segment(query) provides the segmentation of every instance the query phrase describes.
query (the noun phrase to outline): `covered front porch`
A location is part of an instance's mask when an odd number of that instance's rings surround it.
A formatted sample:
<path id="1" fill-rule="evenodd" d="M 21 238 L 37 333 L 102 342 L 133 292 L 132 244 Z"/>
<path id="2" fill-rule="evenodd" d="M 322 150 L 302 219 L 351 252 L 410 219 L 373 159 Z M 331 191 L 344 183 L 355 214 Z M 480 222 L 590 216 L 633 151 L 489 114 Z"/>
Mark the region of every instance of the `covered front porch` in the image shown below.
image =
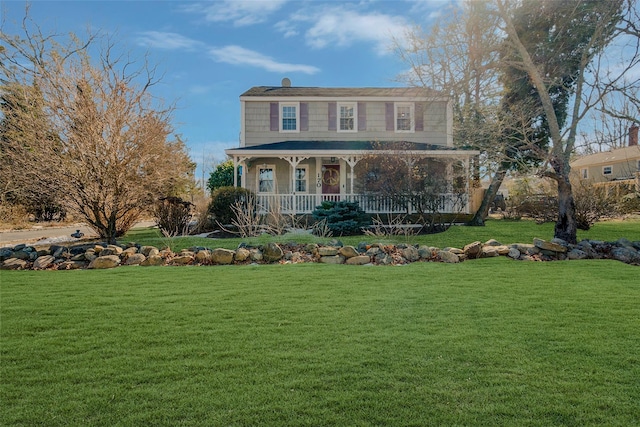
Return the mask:
<path id="1" fill-rule="evenodd" d="M 227 154 L 233 159 L 236 179 L 233 185 L 245 187 L 256 194 L 256 203 L 263 212 L 276 211 L 285 214 L 309 214 L 324 201 L 344 201 L 357 202 L 364 211 L 371 214 L 411 214 L 424 212 L 424 208 L 427 204 L 431 213 L 470 213 L 474 207 L 470 203 L 469 193 L 472 189 L 469 183 L 472 161 L 479 153 L 475 151 L 455 150 L 424 144 L 413 144 L 406 150 L 386 150 L 368 141 L 357 143 L 299 141 L 270 144 L 226 150 Z M 365 177 L 363 162 L 374 156 L 398 156 L 403 160 L 400 164 L 407 168 L 406 173 L 419 161 L 433 162 L 432 173 L 444 179 L 447 183 L 441 190 L 428 196 L 417 194 L 400 195 L 382 194 L 367 190 L 363 184 Z M 463 187 L 454 189 L 454 172 L 464 174 Z"/>

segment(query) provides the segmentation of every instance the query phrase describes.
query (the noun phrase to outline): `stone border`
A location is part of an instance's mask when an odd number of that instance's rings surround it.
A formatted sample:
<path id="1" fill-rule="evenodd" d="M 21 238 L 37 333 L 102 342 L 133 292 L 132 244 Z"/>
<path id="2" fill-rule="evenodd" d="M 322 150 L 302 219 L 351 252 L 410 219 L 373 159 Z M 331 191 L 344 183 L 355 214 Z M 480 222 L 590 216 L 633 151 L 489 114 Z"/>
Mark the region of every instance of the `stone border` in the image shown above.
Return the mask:
<path id="1" fill-rule="evenodd" d="M 515 260 L 543 261 L 589 259 L 613 259 L 629 264 L 640 265 L 640 241 L 631 242 L 626 239 L 610 242 L 584 240 L 574 246 L 559 239 L 548 241 L 536 238 L 532 244 L 517 243 L 508 245 L 492 240 L 483 243 L 479 241 L 470 243 L 463 248 L 441 248 L 403 244 L 361 243 L 356 247 L 342 244 L 339 240 L 333 240 L 326 245 L 289 243 L 285 244 L 270 243 L 258 246 L 251 246 L 243 243 L 235 250 L 219 248 L 193 247 L 176 253 L 167 248 L 159 249 L 153 246 L 142 246 L 132 243 L 125 245 L 113 245 L 89 243 L 69 246 L 53 245 L 46 249 L 40 249 L 24 244 L 11 247 L 0 248 L 0 270 L 48 270 L 101 269 L 112 268 L 123 265 L 160 266 L 262 264 L 316 263 L 358 265 L 401 265 L 419 261 L 456 263 L 472 259 L 505 256 Z"/>

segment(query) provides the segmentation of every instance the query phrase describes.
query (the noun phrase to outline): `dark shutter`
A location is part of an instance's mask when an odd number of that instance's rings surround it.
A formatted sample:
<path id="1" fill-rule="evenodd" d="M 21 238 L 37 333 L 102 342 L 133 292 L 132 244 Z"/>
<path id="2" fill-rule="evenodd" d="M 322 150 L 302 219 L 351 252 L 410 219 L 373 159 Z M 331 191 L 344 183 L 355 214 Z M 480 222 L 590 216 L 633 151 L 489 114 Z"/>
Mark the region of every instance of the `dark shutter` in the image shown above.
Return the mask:
<path id="1" fill-rule="evenodd" d="M 271 103 L 270 104 L 270 130 L 273 131 L 279 131 L 279 105 L 277 102 L 273 102 Z"/>
<path id="2" fill-rule="evenodd" d="M 309 129 L 309 122 L 308 107 L 308 103 L 300 103 L 300 131 L 308 131 Z"/>
<path id="3" fill-rule="evenodd" d="M 424 105 L 421 103 L 415 103 L 414 111 L 415 113 L 415 131 L 424 131 Z"/>
<path id="4" fill-rule="evenodd" d="M 328 103 L 328 130 L 331 131 L 336 131 L 337 129 L 337 103 L 335 102 L 332 102 Z"/>
<path id="5" fill-rule="evenodd" d="M 388 103 L 385 103 L 385 110 L 386 130 L 389 131 L 394 131 L 395 128 L 394 123 L 394 103 L 390 102 L 386 102 Z"/>
<path id="6" fill-rule="evenodd" d="M 366 131 L 367 127 L 366 118 L 366 103 L 364 102 L 358 102 L 357 107 L 358 113 L 358 131 Z"/>

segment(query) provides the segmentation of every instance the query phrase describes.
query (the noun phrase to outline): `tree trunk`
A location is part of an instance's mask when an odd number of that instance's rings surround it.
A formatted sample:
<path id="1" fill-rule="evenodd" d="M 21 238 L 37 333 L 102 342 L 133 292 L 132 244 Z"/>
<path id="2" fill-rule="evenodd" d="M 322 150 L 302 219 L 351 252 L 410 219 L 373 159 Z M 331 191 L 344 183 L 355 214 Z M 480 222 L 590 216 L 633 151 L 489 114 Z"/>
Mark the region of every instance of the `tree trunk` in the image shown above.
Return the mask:
<path id="1" fill-rule="evenodd" d="M 559 176 L 557 181 L 558 187 L 558 219 L 555 226 L 554 237 L 573 244 L 577 243 L 577 225 L 575 217 L 575 204 L 571 185 L 568 176 Z"/>
<path id="2" fill-rule="evenodd" d="M 493 202 L 502 183 L 506 174 L 506 170 L 500 169 L 493 175 L 490 185 L 485 192 L 480 206 L 472 218 L 467 225 L 472 226 L 485 226 L 485 219 L 487 218 L 491 203 Z"/>

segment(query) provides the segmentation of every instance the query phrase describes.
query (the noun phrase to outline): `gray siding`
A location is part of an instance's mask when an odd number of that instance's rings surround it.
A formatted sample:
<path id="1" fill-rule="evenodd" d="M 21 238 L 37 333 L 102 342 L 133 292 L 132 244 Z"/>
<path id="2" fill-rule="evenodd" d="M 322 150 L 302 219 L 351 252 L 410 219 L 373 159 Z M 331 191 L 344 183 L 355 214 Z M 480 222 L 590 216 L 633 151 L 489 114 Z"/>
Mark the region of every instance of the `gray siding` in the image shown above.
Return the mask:
<path id="1" fill-rule="evenodd" d="M 427 102 L 422 103 L 422 115 L 423 131 L 418 130 L 412 133 L 387 131 L 385 117 L 385 102 L 381 101 L 369 102 L 358 100 L 359 104 L 366 102 L 366 130 L 360 130 L 353 132 L 339 132 L 335 130 L 329 130 L 329 101 L 308 101 L 308 130 L 294 133 L 282 133 L 278 131 L 271 131 L 270 105 L 272 101 L 245 101 L 245 146 L 252 146 L 283 141 L 302 140 L 347 141 L 375 140 L 382 141 L 395 141 L 400 140 L 440 145 L 447 145 L 447 135 L 446 102 L 441 101 Z M 362 129 L 362 125 L 358 122 L 358 128 Z M 397 102 L 406 102 L 400 98 Z"/>

